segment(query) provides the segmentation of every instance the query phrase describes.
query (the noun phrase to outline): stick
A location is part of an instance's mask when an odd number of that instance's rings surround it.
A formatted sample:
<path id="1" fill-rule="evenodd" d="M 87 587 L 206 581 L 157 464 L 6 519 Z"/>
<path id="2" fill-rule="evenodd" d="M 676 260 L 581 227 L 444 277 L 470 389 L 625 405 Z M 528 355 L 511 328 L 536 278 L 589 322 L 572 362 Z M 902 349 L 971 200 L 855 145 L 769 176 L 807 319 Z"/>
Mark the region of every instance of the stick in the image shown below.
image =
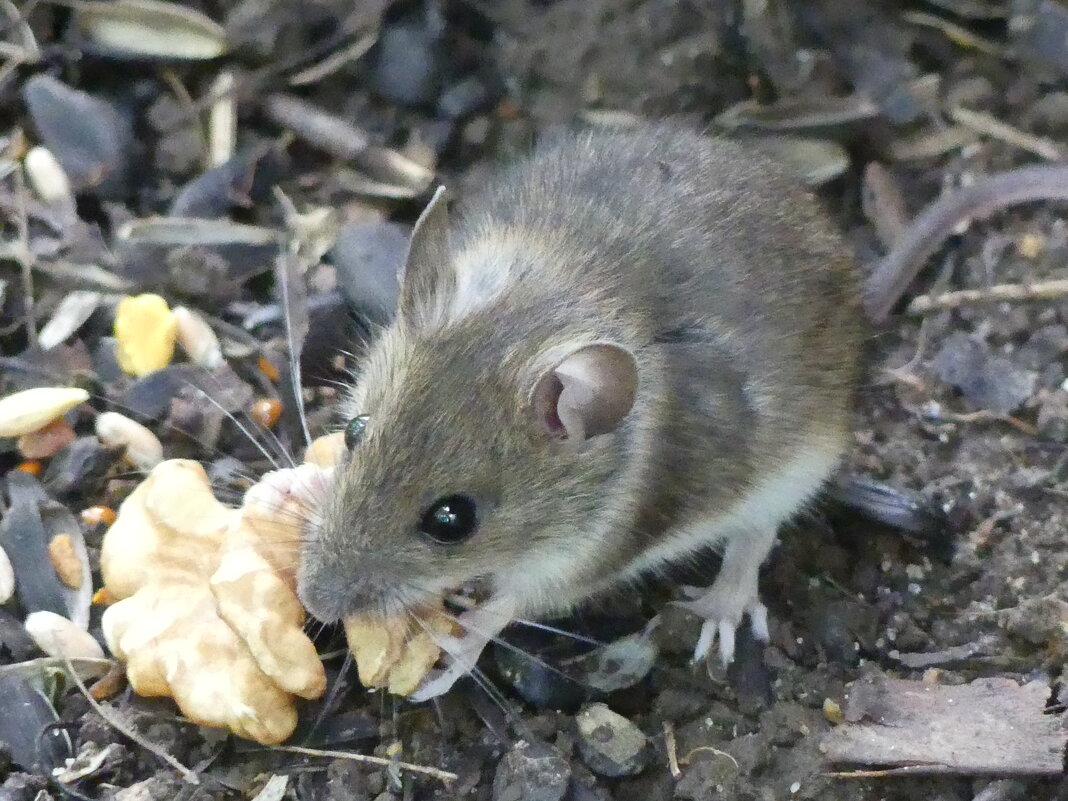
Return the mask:
<path id="1" fill-rule="evenodd" d="M 912 315 L 924 315 L 934 311 L 955 309 L 965 305 L 992 303 L 1007 301 L 1054 300 L 1068 296 L 1068 279 L 1059 279 L 1031 284 L 1000 284 L 991 286 L 984 289 L 952 291 L 936 295 L 921 295 L 914 298 L 906 309 L 906 313 Z"/>
<path id="2" fill-rule="evenodd" d="M 69 673 L 82 694 L 90 705 L 104 721 L 125 736 L 162 760 L 179 772 L 184 780 L 191 784 L 196 785 L 200 783 L 196 774 L 159 746 L 145 739 L 117 716 L 113 716 L 110 711 L 105 711 L 104 707 L 94 698 L 76 671 L 68 658 L 64 657 L 64 662 Z"/>
<path id="3" fill-rule="evenodd" d="M 427 775 L 445 782 L 450 782 L 458 779 L 458 775 L 441 769 L 406 762 L 396 761 L 386 758 L 341 751 L 315 749 L 299 746 L 274 746 L 272 750 L 284 751 L 308 756 L 341 759 L 368 764 L 372 764 L 387 767 L 395 765 L 402 770 Z"/>

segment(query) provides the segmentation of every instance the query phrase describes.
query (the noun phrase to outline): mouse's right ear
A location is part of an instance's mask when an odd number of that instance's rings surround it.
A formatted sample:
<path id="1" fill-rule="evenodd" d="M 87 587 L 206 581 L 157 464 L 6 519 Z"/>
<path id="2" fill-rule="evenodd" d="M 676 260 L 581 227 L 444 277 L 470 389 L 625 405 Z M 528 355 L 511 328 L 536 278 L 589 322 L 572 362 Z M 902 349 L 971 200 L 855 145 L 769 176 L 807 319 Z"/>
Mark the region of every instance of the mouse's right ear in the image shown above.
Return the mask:
<path id="1" fill-rule="evenodd" d="M 400 281 L 399 310 L 402 321 L 416 325 L 431 306 L 432 299 L 445 297 L 453 290 L 455 279 L 450 260 L 449 225 L 446 188 L 440 185 L 416 222 L 411 235 L 408 252 Z"/>
<path id="2" fill-rule="evenodd" d="M 534 388 L 533 407 L 539 426 L 552 438 L 565 441 L 577 449 L 589 438 L 614 431 L 632 409 L 636 399 L 639 381 L 637 366 L 634 356 L 621 346 L 609 343 L 599 343 L 580 347 L 566 355 L 558 364 L 541 375 Z"/>

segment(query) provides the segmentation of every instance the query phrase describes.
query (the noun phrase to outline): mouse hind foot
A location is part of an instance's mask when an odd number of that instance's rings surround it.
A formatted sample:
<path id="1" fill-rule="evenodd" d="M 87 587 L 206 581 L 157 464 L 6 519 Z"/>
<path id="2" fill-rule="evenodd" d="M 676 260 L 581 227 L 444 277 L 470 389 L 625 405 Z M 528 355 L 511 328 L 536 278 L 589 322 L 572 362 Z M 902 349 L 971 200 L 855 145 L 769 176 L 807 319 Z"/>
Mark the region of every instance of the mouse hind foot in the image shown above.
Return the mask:
<path id="1" fill-rule="evenodd" d="M 708 659 L 714 642 L 718 639 L 718 655 L 723 666 L 729 665 L 734 659 L 736 632 L 743 619 L 748 617 L 752 633 L 759 642 L 767 642 L 770 638 L 768 627 L 767 609 L 759 599 L 759 569 L 774 542 L 775 530 L 761 532 L 751 531 L 732 537 L 728 542 L 720 571 L 712 585 L 707 588 L 684 588 L 691 600 L 677 602 L 678 605 L 700 616 L 704 621 L 693 655 L 694 663 Z"/>

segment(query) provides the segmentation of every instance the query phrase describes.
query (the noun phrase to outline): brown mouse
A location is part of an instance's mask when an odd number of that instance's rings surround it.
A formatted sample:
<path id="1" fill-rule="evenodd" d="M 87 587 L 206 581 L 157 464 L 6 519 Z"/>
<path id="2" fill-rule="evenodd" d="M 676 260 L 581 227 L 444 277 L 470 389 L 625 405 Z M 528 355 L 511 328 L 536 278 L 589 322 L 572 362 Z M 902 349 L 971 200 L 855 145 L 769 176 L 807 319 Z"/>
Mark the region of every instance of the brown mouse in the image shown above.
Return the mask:
<path id="1" fill-rule="evenodd" d="M 813 197 L 774 163 L 740 145 L 659 123 L 634 130 L 607 130 L 560 135 L 501 173 L 450 222 L 440 188 L 414 229 L 395 318 L 374 343 L 343 406 L 348 454 L 338 467 L 314 481 L 297 481 L 310 506 L 298 575 L 298 593 L 312 614 L 327 622 L 355 614 L 409 614 L 429 599 L 476 579 L 492 589 L 488 602 L 460 617 L 466 633 L 444 644 L 453 662 L 425 683 L 415 698 L 438 696 L 471 667 L 485 644 L 511 620 L 560 613 L 600 591 L 716 544 L 724 550 L 721 572 L 706 593 L 686 605 L 706 619 L 695 657 L 704 656 L 717 634 L 724 662 L 733 656 L 735 629 L 746 614 L 757 637 L 767 638 L 766 612 L 758 598 L 758 570 L 775 541 L 777 528 L 813 498 L 849 442 L 851 398 L 857 374 L 861 316 L 851 256 Z"/>

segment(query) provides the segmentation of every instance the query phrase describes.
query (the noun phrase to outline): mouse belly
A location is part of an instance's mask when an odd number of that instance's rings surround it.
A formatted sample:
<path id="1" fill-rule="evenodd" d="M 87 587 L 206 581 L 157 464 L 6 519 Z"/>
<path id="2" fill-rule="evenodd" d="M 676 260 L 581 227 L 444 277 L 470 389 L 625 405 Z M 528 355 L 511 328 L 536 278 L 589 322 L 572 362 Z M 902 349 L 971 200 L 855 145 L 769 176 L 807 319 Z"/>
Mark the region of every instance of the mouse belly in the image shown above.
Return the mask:
<path id="1" fill-rule="evenodd" d="M 711 545 L 725 545 L 736 537 L 751 537 L 754 532 L 777 532 L 779 526 L 803 508 L 813 498 L 836 467 L 843 450 L 842 442 L 826 440 L 811 443 L 761 481 L 733 506 L 727 510 L 710 510 L 693 522 L 663 534 L 660 542 L 646 549 L 626 566 L 617 578 L 624 580 L 671 562 L 683 559 Z"/>

